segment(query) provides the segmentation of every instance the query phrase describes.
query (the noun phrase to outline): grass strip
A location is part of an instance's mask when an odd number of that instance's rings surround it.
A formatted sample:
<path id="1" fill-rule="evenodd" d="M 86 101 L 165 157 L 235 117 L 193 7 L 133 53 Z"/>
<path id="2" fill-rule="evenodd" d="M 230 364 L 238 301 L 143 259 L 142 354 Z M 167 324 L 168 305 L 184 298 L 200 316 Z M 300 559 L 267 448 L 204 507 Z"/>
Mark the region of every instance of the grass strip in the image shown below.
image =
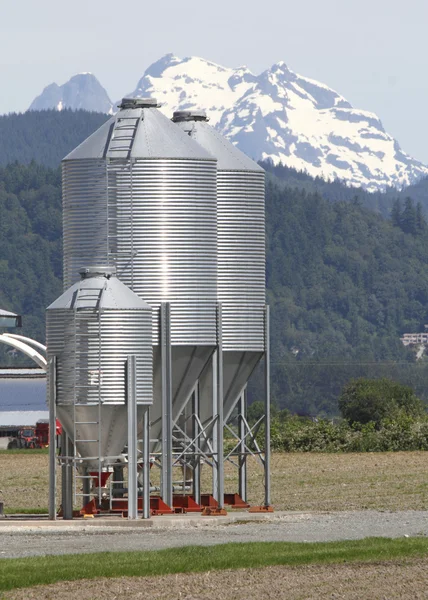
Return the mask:
<path id="1" fill-rule="evenodd" d="M 207 547 L 195 546 L 154 551 L 134 552 L 110 552 L 10 559 L 0 559 L 0 591 L 71 580 L 129 576 L 156 576 L 170 574 L 216 570 L 262 567 L 276 565 L 333 564 L 355 562 L 377 562 L 428 556 L 428 540 L 422 537 L 393 539 L 385 538 L 367 538 L 363 540 L 317 543 L 270 542 L 246 543 L 232 543 Z"/>

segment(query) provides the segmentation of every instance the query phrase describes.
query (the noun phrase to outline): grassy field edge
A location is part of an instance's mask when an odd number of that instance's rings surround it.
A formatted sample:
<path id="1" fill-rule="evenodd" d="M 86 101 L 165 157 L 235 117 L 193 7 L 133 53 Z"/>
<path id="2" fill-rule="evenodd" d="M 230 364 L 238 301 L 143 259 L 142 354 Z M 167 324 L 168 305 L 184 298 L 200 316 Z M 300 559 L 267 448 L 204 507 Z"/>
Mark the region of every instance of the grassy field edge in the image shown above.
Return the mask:
<path id="1" fill-rule="evenodd" d="M 389 539 L 385 538 L 367 538 L 363 540 L 319 543 L 267 542 L 249 543 L 232 543 L 208 547 L 194 546 L 164 550 L 139 552 L 101 553 L 4 559 L 0 559 L 0 591 L 66 581 L 104 577 L 141 576 L 149 576 L 217 570 L 261 567 L 279 565 L 333 564 L 355 562 L 379 562 L 428 556 L 428 540 L 423 537 Z"/>

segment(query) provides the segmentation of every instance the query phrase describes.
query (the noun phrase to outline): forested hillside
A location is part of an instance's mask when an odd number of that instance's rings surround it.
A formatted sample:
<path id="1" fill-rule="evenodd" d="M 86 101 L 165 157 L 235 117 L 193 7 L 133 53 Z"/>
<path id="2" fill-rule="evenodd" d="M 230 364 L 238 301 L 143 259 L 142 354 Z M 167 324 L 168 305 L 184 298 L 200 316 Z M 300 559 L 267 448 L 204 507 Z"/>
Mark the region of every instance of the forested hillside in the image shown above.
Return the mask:
<path id="1" fill-rule="evenodd" d="M 324 198 L 332 202 L 345 201 L 358 201 L 361 205 L 380 213 L 387 218 L 390 214 L 393 206 L 397 199 L 403 203 L 409 197 L 416 203 L 420 203 L 424 213 L 428 216 L 428 177 L 423 178 L 417 183 L 400 190 L 393 188 L 388 189 L 385 193 L 379 192 L 368 192 L 361 188 L 352 187 L 339 180 L 333 181 L 327 181 L 319 177 L 314 178 L 304 172 L 299 172 L 283 165 L 275 165 L 269 161 L 262 161 L 261 164 L 268 174 L 268 178 L 274 181 L 279 187 L 296 188 L 308 192 L 320 194 Z"/>
<path id="2" fill-rule="evenodd" d="M 61 198 L 61 178 L 60 169 L 53 170 L 33 163 L 27 166 L 15 164 L 0 169 L 0 307 L 24 314 L 23 332 L 40 340 L 44 340 L 44 312 L 46 307 L 62 291 L 62 221 Z M 5 363 L 5 351 L 3 345 L 0 349 L 1 362 Z"/>
<path id="3" fill-rule="evenodd" d="M 64 157 L 109 118 L 106 114 L 66 110 L 61 111 L 51 110 L 44 111 L 31 111 L 21 114 L 12 114 L 0 116 L 0 165 L 6 165 L 16 161 L 20 163 L 27 164 L 34 160 L 43 165 L 56 168 Z"/>
<path id="4" fill-rule="evenodd" d="M 411 379 L 418 392 L 426 397 L 424 377 L 428 374 L 424 359 L 415 364 L 415 354 L 402 346 L 399 337 L 404 331 L 421 331 L 428 322 L 428 234 L 425 219 L 410 200 L 394 208 L 393 219 L 385 219 L 352 199 L 328 201 L 319 194 L 294 186 L 294 179 L 301 177 L 293 172 L 288 185 L 285 178 L 279 186 L 272 178 L 267 184 L 267 277 L 269 302 L 272 308 L 272 379 L 273 397 L 279 405 L 297 412 L 313 414 L 334 414 L 337 410 L 337 396 L 343 384 L 355 375 L 392 376 L 407 382 Z M 61 291 L 61 198 L 59 169 L 50 169 L 33 163 L 27 166 L 14 164 L 0 170 L 0 307 L 24 313 L 24 333 L 44 340 L 44 309 Z M 1 361 L 13 361 L 3 350 Z M 253 398 L 257 395 L 257 381 L 253 388 Z"/>
<path id="5" fill-rule="evenodd" d="M 271 182 L 267 186 L 268 291 L 272 314 L 272 363 L 274 395 L 280 405 L 304 413 L 334 412 L 337 395 L 345 382 L 354 376 L 391 376 L 416 385 L 418 392 L 426 397 L 424 378 L 428 373 L 423 360 L 415 364 L 415 354 L 401 345 L 400 336 L 403 332 L 423 331 L 428 319 L 428 235 L 425 219 L 421 219 L 419 226 L 406 233 L 408 220 L 417 223 L 417 210 L 410 200 L 397 216 L 396 224 L 361 206 L 358 202 L 329 202 L 319 195 L 285 187 L 281 190 Z"/>

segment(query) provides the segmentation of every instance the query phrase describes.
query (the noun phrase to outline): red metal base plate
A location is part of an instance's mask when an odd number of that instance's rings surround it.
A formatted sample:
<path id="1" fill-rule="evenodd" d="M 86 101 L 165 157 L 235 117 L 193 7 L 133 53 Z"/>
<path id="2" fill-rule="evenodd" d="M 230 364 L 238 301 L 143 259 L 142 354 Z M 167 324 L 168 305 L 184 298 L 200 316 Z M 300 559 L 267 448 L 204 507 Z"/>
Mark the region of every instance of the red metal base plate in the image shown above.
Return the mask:
<path id="1" fill-rule="evenodd" d="M 216 508 L 205 507 L 202 511 L 202 516 L 227 516 L 227 512 L 224 508 L 220 508 L 216 507 Z"/>
<path id="2" fill-rule="evenodd" d="M 173 495 L 173 507 L 175 510 L 175 512 L 184 512 L 182 513 L 193 512 L 198 513 L 202 511 L 202 506 L 196 502 L 192 496 L 184 495 Z"/>
<path id="3" fill-rule="evenodd" d="M 261 506 L 254 506 L 250 508 L 248 512 L 251 513 L 273 513 L 274 511 L 273 507 L 269 505 L 263 505 Z"/>
<path id="4" fill-rule="evenodd" d="M 228 505 L 234 508 L 249 508 L 250 506 L 248 503 L 243 500 L 239 494 L 235 493 L 227 493 L 225 494 L 224 495 L 224 504 Z"/>

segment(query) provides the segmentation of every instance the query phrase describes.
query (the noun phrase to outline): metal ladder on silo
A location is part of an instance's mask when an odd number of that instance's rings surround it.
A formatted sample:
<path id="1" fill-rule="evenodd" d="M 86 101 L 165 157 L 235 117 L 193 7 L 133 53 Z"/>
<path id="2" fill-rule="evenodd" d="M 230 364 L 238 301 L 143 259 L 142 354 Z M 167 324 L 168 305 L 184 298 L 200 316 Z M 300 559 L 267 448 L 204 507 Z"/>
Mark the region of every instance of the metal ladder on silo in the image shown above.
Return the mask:
<path id="1" fill-rule="evenodd" d="M 140 117 L 121 117 L 116 120 L 110 140 L 107 152 L 108 157 L 113 158 L 118 158 L 129 159 L 138 127 Z"/>
<path id="2" fill-rule="evenodd" d="M 132 217 L 130 222 L 131 230 L 131 248 L 130 252 L 119 252 L 117 247 L 118 233 L 118 228 L 120 224 L 127 224 L 129 221 L 129 214 L 123 217 L 119 216 L 118 211 L 118 199 L 119 193 L 127 195 L 130 200 L 130 208 L 131 216 L 133 212 L 132 175 L 132 166 L 129 162 L 131 157 L 131 153 L 141 117 L 129 116 L 130 117 L 123 116 L 116 120 L 110 140 L 106 155 L 107 159 L 106 163 L 107 175 L 107 245 L 108 254 L 113 256 L 117 265 L 118 255 L 128 256 L 129 260 L 124 268 L 131 262 L 131 290 L 133 287 L 133 263 L 132 259 L 134 255 L 133 240 L 134 239 Z M 128 185 L 117 186 L 117 173 L 123 174 L 125 168 L 129 168 L 129 174 Z M 124 163 L 112 163 L 108 159 L 122 159 Z M 117 272 L 120 278 L 121 272 Z"/>
<path id="3" fill-rule="evenodd" d="M 79 443 L 98 443 L 98 454 L 100 458 L 101 430 L 101 410 L 102 406 L 101 387 L 102 380 L 101 363 L 101 355 L 102 351 L 101 336 L 100 306 L 105 286 L 100 289 L 87 287 L 78 289 L 73 303 L 74 313 L 74 339 L 75 355 L 87 355 L 87 363 L 85 367 L 75 364 L 74 377 L 73 440 L 77 441 L 77 430 L 79 425 L 92 425 L 97 426 L 97 439 L 78 439 Z M 94 389 L 94 385 L 90 381 L 92 371 L 89 367 L 89 354 L 95 351 L 86 344 L 86 351 L 82 348 L 93 334 L 88 331 L 84 333 L 78 325 L 84 322 L 88 323 L 88 314 L 86 310 L 79 313 L 79 303 L 84 302 L 94 302 L 93 313 L 93 319 L 98 325 L 98 362 L 97 401 L 94 405 L 80 401 L 80 391 Z M 84 480 L 88 481 L 92 478 L 85 470 L 83 475 L 78 473 L 77 468 L 73 468 L 74 478 L 74 505 L 78 498 L 87 495 L 79 491 L 78 484 L 82 485 Z M 96 409 L 97 413 L 93 420 L 78 421 L 78 407 Z M 75 467 L 80 459 L 77 454 L 76 445 L 74 443 L 74 461 Z M 87 377 L 85 377 L 86 383 L 82 383 L 82 375 L 86 373 Z M 101 470 L 99 466 L 99 483 L 101 480 Z"/>

